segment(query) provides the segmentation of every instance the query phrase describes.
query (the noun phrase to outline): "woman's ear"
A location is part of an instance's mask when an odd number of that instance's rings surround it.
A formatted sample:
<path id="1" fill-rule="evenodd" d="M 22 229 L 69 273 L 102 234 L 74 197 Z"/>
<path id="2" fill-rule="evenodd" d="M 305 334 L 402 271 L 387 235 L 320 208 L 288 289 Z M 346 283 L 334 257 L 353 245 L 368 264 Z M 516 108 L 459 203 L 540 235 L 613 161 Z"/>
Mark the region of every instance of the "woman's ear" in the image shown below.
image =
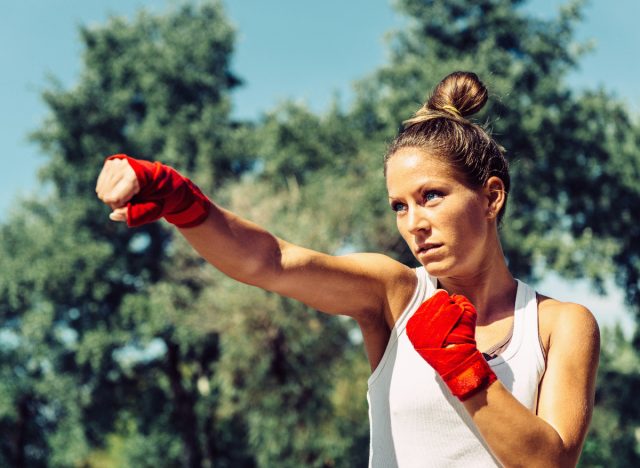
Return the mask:
<path id="1" fill-rule="evenodd" d="M 498 176 L 492 176 L 485 182 L 483 189 L 487 204 L 487 210 L 486 214 L 489 219 L 496 219 L 505 203 L 506 197 L 506 193 L 504 183 Z"/>

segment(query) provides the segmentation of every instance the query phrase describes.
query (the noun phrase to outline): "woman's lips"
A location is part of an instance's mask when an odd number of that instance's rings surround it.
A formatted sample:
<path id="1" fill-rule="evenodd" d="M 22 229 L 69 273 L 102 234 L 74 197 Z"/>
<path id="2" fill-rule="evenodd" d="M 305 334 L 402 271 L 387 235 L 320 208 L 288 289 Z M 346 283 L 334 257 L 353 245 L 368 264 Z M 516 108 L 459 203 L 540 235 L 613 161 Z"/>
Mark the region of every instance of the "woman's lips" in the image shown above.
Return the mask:
<path id="1" fill-rule="evenodd" d="M 438 251 L 442 246 L 442 244 L 425 244 L 423 245 L 419 245 L 417 249 L 416 250 L 416 255 L 420 257 L 425 256 L 432 255 Z"/>

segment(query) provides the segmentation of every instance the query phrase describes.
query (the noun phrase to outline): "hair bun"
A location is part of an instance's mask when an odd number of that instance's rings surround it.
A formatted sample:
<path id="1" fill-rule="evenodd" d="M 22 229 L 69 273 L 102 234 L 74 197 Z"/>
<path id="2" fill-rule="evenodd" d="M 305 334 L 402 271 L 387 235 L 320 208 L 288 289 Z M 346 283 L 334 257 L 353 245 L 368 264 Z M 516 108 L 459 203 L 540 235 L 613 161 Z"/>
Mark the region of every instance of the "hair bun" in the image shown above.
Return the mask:
<path id="1" fill-rule="evenodd" d="M 480 111 L 487 101 L 488 97 L 488 92 L 486 88 L 475 73 L 469 72 L 457 71 L 445 77 L 435 88 L 425 107 L 431 110 L 446 112 L 462 117 L 466 117 L 474 114 Z"/>

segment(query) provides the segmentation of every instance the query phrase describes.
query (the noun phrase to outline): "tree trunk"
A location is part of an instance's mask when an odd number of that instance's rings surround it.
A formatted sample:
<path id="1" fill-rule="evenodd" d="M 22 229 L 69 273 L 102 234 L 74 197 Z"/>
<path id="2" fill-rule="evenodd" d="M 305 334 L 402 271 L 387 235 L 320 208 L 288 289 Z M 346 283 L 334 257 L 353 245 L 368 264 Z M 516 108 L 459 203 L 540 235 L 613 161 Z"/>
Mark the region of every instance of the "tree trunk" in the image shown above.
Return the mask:
<path id="1" fill-rule="evenodd" d="M 26 451 L 25 449 L 27 441 L 27 432 L 28 410 L 29 396 L 23 395 L 18 402 L 17 409 L 18 419 L 16 423 L 15 438 L 14 436 L 15 444 L 15 468 L 23 468 L 27 466 L 26 461 Z"/>
<path id="2" fill-rule="evenodd" d="M 194 408 L 195 404 L 195 397 L 183 385 L 179 367 L 180 362 L 179 345 L 171 341 L 166 341 L 168 353 L 167 373 L 170 383 L 173 396 L 173 415 L 174 423 L 180 434 L 184 444 L 184 456 L 185 466 L 192 468 L 200 468 L 202 465 L 202 454 L 198 438 L 198 423 Z"/>

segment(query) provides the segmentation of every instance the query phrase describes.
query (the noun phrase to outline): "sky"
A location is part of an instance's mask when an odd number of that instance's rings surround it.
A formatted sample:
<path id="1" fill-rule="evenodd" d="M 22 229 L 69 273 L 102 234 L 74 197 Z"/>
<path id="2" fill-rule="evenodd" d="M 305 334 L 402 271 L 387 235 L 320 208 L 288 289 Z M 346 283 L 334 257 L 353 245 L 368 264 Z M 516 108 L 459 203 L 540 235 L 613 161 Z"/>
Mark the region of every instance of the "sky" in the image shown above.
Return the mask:
<path id="1" fill-rule="evenodd" d="M 225 0 L 224 4 L 229 18 L 237 32 L 233 68 L 246 84 L 234 94 L 234 116 L 254 119 L 283 100 L 292 98 L 306 103 L 315 111 L 323 111 L 335 93 L 348 102 L 353 81 L 362 78 L 386 62 L 385 34 L 393 29 L 401 28 L 405 21 L 393 8 L 389 0 Z M 16 207 L 19 199 L 37 194 L 40 190 L 36 176 L 38 168 L 45 160 L 38 147 L 28 141 L 28 134 L 42 124 L 47 111 L 40 96 L 52 76 L 66 88 L 73 86 L 81 68 L 81 47 L 78 31 L 80 25 L 101 25 L 111 15 L 132 17 L 142 7 L 160 14 L 178 2 L 173 0 L 22 0 L 3 2 L 0 23 L 0 142 L 3 147 L 0 175 L 0 222 Z M 584 20 L 577 30 L 577 40 L 591 40 L 595 48 L 582 62 L 579 70 L 569 76 L 569 84 L 578 89 L 603 87 L 625 101 L 633 114 L 640 116 L 640 88 L 636 85 L 640 72 L 640 60 L 629 60 L 639 55 L 640 34 L 636 19 L 640 17 L 640 0 L 591 0 L 586 8 Z M 585 282 L 568 283 L 551 276 L 538 289 L 559 299 L 581 302 L 591 308 L 600 322 L 607 325 L 619 320 L 629 329 L 632 321 L 624 314 L 620 291 L 613 288 L 607 297 L 594 296 Z M 530 0 L 524 7 L 543 17 L 551 16 L 566 0 Z"/>

